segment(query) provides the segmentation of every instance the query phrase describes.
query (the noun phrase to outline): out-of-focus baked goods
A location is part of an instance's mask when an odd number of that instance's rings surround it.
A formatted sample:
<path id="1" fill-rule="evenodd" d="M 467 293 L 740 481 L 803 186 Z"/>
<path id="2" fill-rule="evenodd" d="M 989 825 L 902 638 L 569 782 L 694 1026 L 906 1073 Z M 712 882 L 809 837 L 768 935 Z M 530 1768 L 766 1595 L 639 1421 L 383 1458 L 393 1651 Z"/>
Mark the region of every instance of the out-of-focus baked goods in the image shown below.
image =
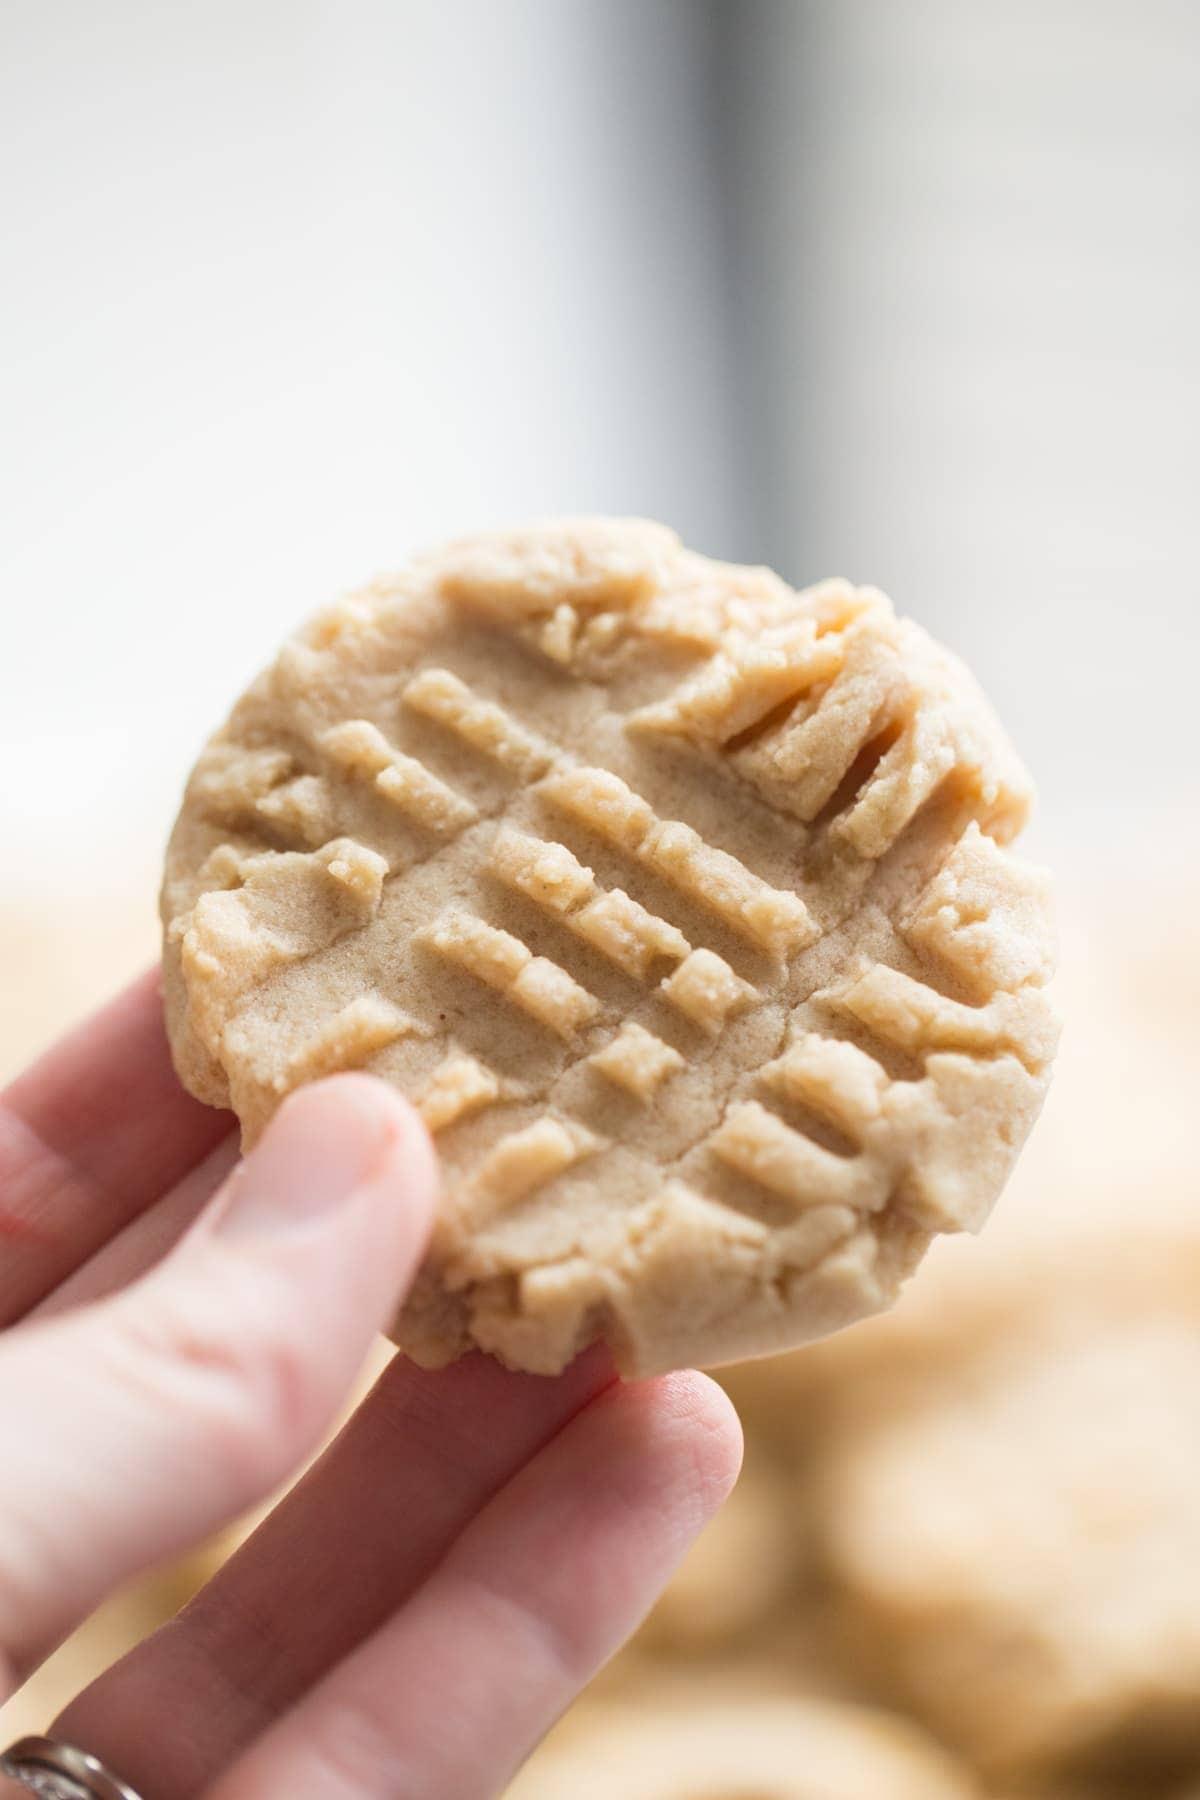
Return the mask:
<path id="1" fill-rule="evenodd" d="M 1081 1243 L 1071 1258 L 1030 1254 L 1020 1279 L 999 1283 L 970 1315 L 961 1294 L 918 1331 L 896 1326 L 888 1356 L 858 1366 L 837 1392 L 819 1480 L 824 1552 L 844 1600 L 845 1648 L 856 1670 L 909 1706 L 986 1769 L 1144 1769 L 1146 1782 L 1200 1760 L 1200 1238 L 1165 1232 Z"/>
<path id="2" fill-rule="evenodd" d="M 737 1692 L 724 1698 L 709 1693 L 695 1706 L 596 1707 L 586 1725 L 577 1727 L 560 1747 L 547 1746 L 507 1791 L 509 1800 L 792 1800 L 982 1800 L 981 1791 L 968 1772 L 913 1724 L 882 1712 L 810 1699 L 776 1697 L 756 1699 Z"/>

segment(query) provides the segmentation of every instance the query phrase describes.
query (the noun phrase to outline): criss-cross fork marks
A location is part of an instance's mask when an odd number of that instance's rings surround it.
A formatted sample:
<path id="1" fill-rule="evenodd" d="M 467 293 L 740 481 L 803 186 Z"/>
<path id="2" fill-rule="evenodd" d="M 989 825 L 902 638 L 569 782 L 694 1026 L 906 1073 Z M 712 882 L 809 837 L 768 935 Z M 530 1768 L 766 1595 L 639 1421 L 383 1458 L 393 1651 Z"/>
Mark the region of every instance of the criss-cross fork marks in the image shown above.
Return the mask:
<path id="1" fill-rule="evenodd" d="M 995 955 L 975 892 L 999 851 L 976 832 L 963 839 L 918 901 L 902 930 L 929 960 L 942 962 L 961 986 L 974 978 L 982 996 L 977 1005 L 952 998 L 914 976 L 882 963 L 864 968 L 813 998 L 865 1033 L 879 1054 L 812 1031 L 760 1073 L 762 1098 L 745 1095 L 733 1102 L 701 1149 L 731 1171 L 806 1217 L 824 1207 L 843 1220 L 870 1214 L 885 1206 L 912 1153 L 904 1108 L 888 1101 L 897 1070 L 918 1079 L 926 1056 L 939 1051 L 986 1059 L 1007 1052 L 1036 1069 L 1050 1052 L 1037 1036 L 1041 991 L 1027 983 L 1017 992 L 995 991 Z M 692 1021 L 715 1034 L 730 1015 L 762 998 L 727 963 L 619 889 L 607 890 L 567 847 L 500 824 L 490 843 L 488 871 L 632 979 L 650 985 Z M 573 1045 L 591 1025 L 617 1026 L 587 1058 L 598 1074 L 644 1106 L 688 1065 L 687 1059 L 638 1022 L 620 1018 L 549 956 L 537 956 L 520 938 L 465 910 L 452 910 L 417 935 L 432 952 L 498 993 L 535 1023 Z M 462 1185 L 461 1206 L 481 1226 L 543 1190 L 605 1144 L 573 1118 L 551 1114 L 498 1137 Z M 362 1000 L 345 1009 L 293 1056 L 274 1084 L 279 1092 L 330 1067 L 360 1062 L 417 1025 L 393 1007 Z M 523 1096 L 476 1058 L 453 1052 L 437 1068 L 417 1103 L 430 1129 L 443 1133 L 478 1112 Z M 584 785 L 567 789 L 577 804 L 585 794 L 594 826 L 597 798 L 614 807 L 601 835 L 636 852 L 647 841 L 639 796 L 601 771 L 583 770 Z M 752 876 L 738 890 L 739 905 L 764 899 Z"/>
<path id="2" fill-rule="evenodd" d="M 982 1059 L 1011 1055 L 1035 1076 L 1048 1068 L 1057 1042 L 1057 1026 L 1044 987 L 1053 962 L 1052 936 L 1046 923 L 1044 879 L 1037 870 L 1013 868 L 996 844 L 972 824 L 962 835 L 900 926 L 901 935 L 922 960 L 922 979 L 880 962 L 858 971 L 820 997 L 832 1010 L 852 1019 L 880 1045 L 913 1060 L 939 1053 L 956 1053 Z M 1009 914 L 997 919 L 992 901 L 1001 879 L 1013 899 Z"/>
<path id="3" fill-rule="evenodd" d="M 503 1134 L 495 1141 L 461 1189 L 456 1202 L 475 1225 L 481 1225 L 524 1200 L 603 1147 L 603 1140 L 576 1122 L 545 1115 L 519 1129 Z M 416 1104 L 425 1124 L 436 1135 L 500 1101 L 519 1099 L 519 1090 L 499 1078 L 495 1071 L 467 1054 L 453 1054 L 439 1064 Z"/>
<path id="4" fill-rule="evenodd" d="M 446 1058 L 438 1065 L 417 1102 L 418 1110 L 429 1130 L 435 1135 L 502 1098 L 505 1093 L 505 1085 L 495 1071 L 467 1054 L 455 1054 Z"/>
<path id="5" fill-rule="evenodd" d="M 546 777 L 539 790 L 546 799 L 633 859 L 638 864 L 680 890 L 691 902 L 716 914 L 738 935 L 770 954 L 783 959 L 813 942 L 820 932 L 798 895 L 771 886 L 732 855 L 710 845 L 699 833 L 682 822 L 662 820 L 620 777 L 603 768 L 577 767 Z"/>
<path id="6" fill-rule="evenodd" d="M 901 935 L 923 959 L 924 978 L 880 962 L 860 967 L 812 997 L 818 1009 L 850 1022 L 868 1048 L 810 1032 L 762 1071 L 761 1081 L 779 1098 L 836 1133 L 850 1153 L 840 1156 L 751 1098 L 733 1105 L 706 1146 L 718 1160 L 798 1208 L 829 1201 L 875 1212 L 901 1187 L 911 1213 L 939 1230 L 976 1222 L 1004 1179 L 1015 1148 L 999 1114 L 1030 1102 L 1053 1055 L 1058 1031 L 1043 986 L 1053 957 L 1040 876 L 1002 869 L 1010 890 L 1023 881 L 1029 903 L 999 918 L 987 903 L 1000 879 L 1002 851 L 972 824 L 957 842 L 900 927 Z M 974 997 L 964 1001 L 932 984 L 939 978 Z M 957 1159 L 970 1159 L 976 1178 L 963 1181 Z"/>
<path id="7" fill-rule="evenodd" d="M 686 1060 L 680 1053 L 635 1021 L 625 1021 L 614 1038 L 589 1058 L 590 1065 L 608 1080 L 615 1083 L 640 1102 L 648 1102 L 665 1080 L 687 1067 Z"/>
<path id="8" fill-rule="evenodd" d="M 271 855 L 281 921 L 295 880 L 307 880 L 316 932 L 321 903 L 309 865 L 339 892 L 363 889 L 359 864 L 373 877 L 359 908 L 363 923 L 378 914 L 385 877 L 405 872 L 353 838 L 328 836 L 345 804 L 345 783 L 370 789 L 440 841 L 436 855 L 481 818 L 481 808 L 396 744 L 369 718 L 333 724 L 313 738 L 312 751 L 324 773 L 300 772 L 290 752 L 245 752 L 237 767 L 218 762 L 206 780 L 206 798 L 215 816 L 233 817 L 237 797 L 278 834 L 321 839 L 323 847 L 300 857 Z M 551 797 L 585 811 L 598 782 L 622 798 L 627 808 L 622 837 L 638 865 L 651 868 L 731 923 L 756 946 L 782 954 L 812 933 L 802 903 L 780 892 L 684 825 L 658 819 L 640 796 L 603 770 L 574 769 L 570 756 L 445 668 L 419 670 L 403 689 L 403 704 L 491 762 L 507 782 L 540 783 L 551 772 Z M 493 879 L 516 891 L 631 980 L 651 986 L 689 1023 L 715 1038 L 731 1017 L 757 1004 L 761 995 L 712 949 L 693 945 L 678 926 L 640 904 L 621 888 L 605 889 L 565 846 L 501 825 L 492 838 L 488 866 Z M 549 956 L 536 956 L 518 937 L 463 909 L 439 918 L 418 936 L 434 953 L 495 990 L 528 1018 L 570 1043 L 597 1020 L 616 1027 L 620 1017 Z M 393 1039 L 396 1012 L 380 994 L 333 1018 L 282 1067 L 265 1076 L 267 1090 L 284 1091 L 310 1071 L 332 1068 L 341 1048 L 346 1064 L 369 1059 L 372 1032 L 380 1049 Z M 590 1057 L 596 1072 L 644 1104 L 687 1060 L 644 1026 L 626 1021 Z M 442 1129 L 502 1096 L 503 1083 L 480 1064 L 452 1056 L 422 1102 L 432 1127 Z M 214 882 L 243 891 L 220 903 L 241 913 L 249 903 L 246 870 L 257 866 L 229 852 L 236 865 L 228 874 L 213 867 Z M 314 949 L 312 939 L 287 940 L 274 961 L 293 961 Z M 506 800 L 499 794 L 485 813 L 503 812 Z M 635 843 L 629 826 L 634 818 L 644 827 Z"/>
<path id="9" fill-rule="evenodd" d="M 455 910 L 418 934 L 418 940 L 439 956 L 502 995 L 527 1016 L 569 1042 L 605 1012 L 603 1004 L 556 963 L 532 953 L 520 939 L 468 913 Z M 718 1031 L 729 1013 L 758 997 L 712 951 L 690 949 L 674 973 L 663 982 L 662 991 L 675 1006 L 710 1032 Z M 592 1054 L 591 1065 L 639 1099 L 648 1099 L 664 1079 L 686 1066 L 685 1058 L 641 1025 L 626 1020 L 616 1038 Z"/>
<path id="10" fill-rule="evenodd" d="M 879 1046 L 879 1061 L 853 1044 L 809 1033 L 760 1073 L 762 1091 L 781 1111 L 752 1096 L 735 1100 L 703 1147 L 722 1165 L 803 1213 L 824 1206 L 868 1214 L 885 1205 L 895 1185 L 894 1159 L 877 1153 L 895 1056 L 918 1060 L 932 1050 L 1028 1056 L 1030 1025 L 1026 997 L 1003 992 L 976 1006 L 952 999 L 892 966 L 875 965 L 825 993 L 821 1000 Z M 404 704 L 451 733 L 645 870 L 783 965 L 815 939 L 817 929 L 799 897 L 772 885 L 682 822 L 663 820 L 623 779 L 603 768 L 579 766 L 445 669 L 426 669 L 405 688 Z M 490 841 L 487 872 L 631 979 L 655 990 L 688 1020 L 715 1037 L 734 1015 L 764 998 L 719 956 L 619 888 L 607 889 L 565 845 L 500 823 Z M 781 646 L 767 646 L 709 675 L 674 703 L 685 728 L 749 756 L 770 736 L 780 754 L 780 732 L 811 735 L 830 700 L 840 716 L 839 751 L 855 756 L 879 743 L 871 792 L 900 742 L 880 743 L 878 687 L 862 681 L 842 642 L 854 621 L 820 632 L 808 620 Z M 587 1058 L 597 1073 L 644 1106 L 689 1063 L 641 1023 L 621 1017 L 549 956 L 537 956 L 519 937 L 464 909 L 453 909 L 416 935 L 431 952 L 495 991 L 532 1021 L 572 1045 L 594 1024 L 610 1028 Z M 463 1186 L 463 1205 L 482 1223 L 546 1187 L 603 1144 L 573 1119 L 550 1115 L 497 1138 Z M 319 748 L 344 775 L 367 782 L 440 837 L 452 836 L 479 819 L 477 809 L 366 721 L 352 720 L 323 734 Z M 446 1132 L 476 1113 L 521 1096 L 492 1069 L 466 1054 L 449 1053 L 417 1102 L 431 1130 Z M 387 1017 L 339 1016 L 291 1060 L 286 1085 L 346 1054 L 361 1061 L 406 1029 L 394 1008 Z M 798 809 L 814 817 L 847 774 L 832 754 L 822 763 L 816 734 L 789 777 Z M 909 922 L 914 940 L 945 935 L 945 872 Z M 963 959 L 957 937 L 935 946 L 951 962 Z M 844 821 L 860 814 L 862 794 Z M 806 704 L 804 687 L 821 690 Z"/>
<path id="11" fill-rule="evenodd" d="M 695 947 L 681 930 L 619 889 L 606 889 L 566 846 L 501 824 L 491 842 L 488 872 L 632 979 L 646 985 L 657 979 L 666 1002 L 710 1035 L 717 1035 L 731 1016 L 761 1001 L 757 990 L 708 947 Z M 567 767 L 542 780 L 538 793 L 718 917 L 753 945 L 783 959 L 811 942 L 817 930 L 798 896 L 776 889 L 682 823 L 662 820 L 625 782 L 604 769 Z M 537 956 L 520 938 L 463 909 L 453 909 L 416 935 L 429 950 L 498 993 L 530 1019 L 569 1042 L 606 1015 L 604 1004 L 548 956 Z M 464 1187 L 464 1203 L 477 1222 L 541 1190 L 599 1145 L 595 1138 L 574 1122 L 549 1117 L 499 1138 Z M 424 672 L 406 689 L 406 701 L 506 766 L 527 776 L 542 773 L 552 753 L 490 702 L 479 701 L 459 679 L 441 670 Z M 597 1072 L 643 1104 L 687 1065 L 687 1059 L 636 1021 L 626 1020 L 588 1059 Z M 443 1130 L 506 1097 L 498 1076 L 473 1058 L 454 1055 L 439 1066 L 419 1103 L 430 1129 Z M 356 757 L 365 749 L 367 774 L 378 781 L 382 744 L 354 729 L 347 744 Z"/>
<path id="12" fill-rule="evenodd" d="M 573 1121 L 564 1121 L 547 1116 L 501 1138 L 486 1155 L 466 1184 L 464 1204 L 473 1224 L 480 1225 L 522 1201 L 604 1146 L 603 1141 Z"/>
<path id="13" fill-rule="evenodd" d="M 1054 1050 L 1054 1031 L 1048 1003 L 1039 989 L 1027 987 L 1015 993 L 1000 992 L 984 1005 L 974 1006 L 951 999 L 911 976 L 887 965 L 877 964 L 824 998 L 830 1009 L 852 1018 L 880 1043 L 913 1058 L 937 1052 L 959 1052 L 984 1058 L 1009 1053 L 1035 1072 L 1045 1066 Z"/>
<path id="14" fill-rule="evenodd" d="M 477 821 L 477 807 L 431 771 L 421 760 L 394 747 L 376 724 L 364 719 L 352 719 L 330 727 L 318 737 L 317 748 L 342 775 L 371 784 L 378 793 L 423 828 L 443 837 L 451 836 Z M 511 776 L 524 780 L 534 780 L 552 766 L 559 752 L 497 704 L 477 696 L 462 680 L 446 669 L 432 668 L 419 672 L 406 686 L 401 697 L 410 711 L 434 721 Z"/>
<path id="15" fill-rule="evenodd" d="M 338 769 L 353 778 L 371 784 L 380 795 L 425 828 L 441 836 L 456 833 L 475 821 L 477 814 L 475 807 L 424 766 L 420 761 L 393 748 L 378 728 L 367 720 L 349 720 L 323 732 L 318 745 Z"/>
<path id="16" fill-rule="evenodd" d="M 818 1143 L 757 1100 L 749 1099 L 734 1104 L 708 1141 L 708 1149 L 722 1163 L 800 1210 L 817 1205 L 849 1206 L 858 1211 L 875 1211 L 886 1202 L 891 1186 L 886 1166 L 857 1152 L 843 1157 Z M 881 1113 L 889 1076 L 873 1059 L 852 1045 L 807 1033 L 760 1073 L 761 1083 L 785 1101 L 794 1100 L 828 1123 L 857 1147 Z"/>
<path id="17" fill-rule="evenodd" d="M 683 736 L 727 750 L 740 747 L 790 717 L 804 694 L 833 676 L 841 665 L 842 647 L 835 634 L 821 634 L 816 618 L 806 618 L 744 637 L 734 646 L 716 653 L 699 676 L 677 689 L 667 700 L 642 709 L 630 718 L 632 728 L 641 732 Z"/>
<path id="18" fill-rule="evenodd" d="M 304 1083 L 344 1070 L 362 1067 L 381 1050 L 405 1036 L 421 1034 L 422 1029 L 415 1019 L 377 994 L 362 994 L 342 1007 L 294 1051 L 272 1077 L 270 1086 L 281 1097 Z"/>
<path id="19" fill-rule="evenodd" d="M 578 861 L 566 847 L 503 826 L 495 837 L 489 856 L 489 869 L 502 883 L 521 893 L 637 981 L 644 981 L 656 962 L 680 963 L 691 951 L 690 943 L 678 928 L 644 908 L 620 889 L 604 892 L 591 870 Z"/>
<path id="20" fill-rule="evenodd" d="M 417 934 L 417 941 L 502 995 L 530 1017 L 568 1041 L 601 1012 L 601 1003 L 557 964 L 544 957 L 534 955 L 520 939 L 464 911 L 452 911 Z"/>
<path id="21" fill-rule="evenodd" d="M 494 839 L 488 867 L 501 882 L 520 893 L 632 978 L 646 983 L 657 964 L 676 965 L 661 987 L 669 1002 L 712 1036 L 719 1032 L 729 1016 L 758 1001 L 757 990 L 737 976 L 724 959 L 706 948 L 694 949 L 679 928 L 646 909 L 620 889 L 604 891 L 592 872 L 564 846 L 503 827 Z"/>
<path id="22" fill-rule="evenodd" d="M 461 679 L 445 669 L 433 668 L 420 672 L 404 689 L 403 700 L 412 710 L 440 724 L 478 752 L 491 759 L 520 778 L 530 780 L 544 773 L 555 762 L 558 753 L 555 748 L 532 732 L 501 707 L 476 695 Z"/>
<path id="23" fill-rule="evenodd" d="M 429 1262 L 398 1335 L 431 1363 L 477 1343 L 513 1366 L 554 1370 L 599 1334 L 635 1372 L 763 1350 L 884 1304 L 925 1236 L 979 1221 L 1040 1099 L 1047 1032 L 1038 1037 L 1036 979 L 1009 967 L 1026 910 L 1012 867 L 948 881 L 912 914 L 908 904 L 970 814 L 1001 843 L 1022 823 L 1021 773 L 970 681 L 882 598 L 835 583 L 799 596 L 768 574 L 707 564 L 661 534 L 624 524 L 541 529 L 434 559 L 307 629 L 204 754 L 167 870 L 192 1085 L 215 1098 L 224 1086 L 252 1138 L 294 1082 L 357 1061 L 408 1092 L 436 1139 L 449 1179 Z"/>
<path id="24" fill-rule="evenodd" d="M 808 824 L 822 825 L 866 860 L 878 860 L 956 768 L 971 787 L 984 750 L 972 707 L 955 704 L 944 668 L 931 665 L 929 647 L 915 642 L 892 617 L 889 603 L 869 590 L 845 590 L 832 617 L 814 615 L 737 640 L 716 654 L 700 675 L 669 698 L 632 716 L 630 724 L 635 731 L 681 737 L 722 756 L 770 803 Z"/>

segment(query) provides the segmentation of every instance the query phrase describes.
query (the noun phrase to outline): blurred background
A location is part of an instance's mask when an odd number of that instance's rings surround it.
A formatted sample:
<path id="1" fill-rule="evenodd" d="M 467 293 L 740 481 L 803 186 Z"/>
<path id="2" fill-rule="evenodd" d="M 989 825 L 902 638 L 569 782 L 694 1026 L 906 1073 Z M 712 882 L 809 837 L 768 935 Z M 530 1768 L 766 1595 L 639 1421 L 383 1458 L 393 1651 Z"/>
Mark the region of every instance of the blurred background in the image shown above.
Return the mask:
<path id="1" fill-rule="evenodd" d="M 568 1720 L 520 1792 L 584 1795 L 582 1768 L 611 1767 L 607 1792 L 657 1800 L 810 1799 L 800 1774 L 829 1757 L 821 1800 L 890 1795 L 1184 1796 L 1200 1765 L 1200 1186 L 1189 1123 L 1200 1073 L 1200 781 L 1191 735 L 1200 644 L 1195 520 L 1200 433 L 1200 8 L 1186 0 L 219 0 L 197 9 L 128 0 L 7 0 L 0 12 L 0 175 L 8 254 L 0 298 L 0 973 L 0 1074 L 14 1068 L 154 954 L 157 862 L 191 758 L 242 686 L 301 614 L 441 536 L 559 511 L 661 516 L 698 550 L 773 565 L 798 584 L 835 572 L 874 583 L 971 661 L 1038 777 L 1042 800 L 1030 847 L 1060 875 L 1066 1032 L 1057 1087 L 1011 1192 L 981 1243 L 943 1245 L 891 1321 L 733 1379 L 753 1432 L 748 1476 L 727 1518 L 645 1637 Z M 205 1559 L 123 1598 L 5 1711 L 11 1726 L 43 1724 L 58 1695 L 186 1592 Z M 689 1775 L 698 1694 L 714 1740 Z"/>

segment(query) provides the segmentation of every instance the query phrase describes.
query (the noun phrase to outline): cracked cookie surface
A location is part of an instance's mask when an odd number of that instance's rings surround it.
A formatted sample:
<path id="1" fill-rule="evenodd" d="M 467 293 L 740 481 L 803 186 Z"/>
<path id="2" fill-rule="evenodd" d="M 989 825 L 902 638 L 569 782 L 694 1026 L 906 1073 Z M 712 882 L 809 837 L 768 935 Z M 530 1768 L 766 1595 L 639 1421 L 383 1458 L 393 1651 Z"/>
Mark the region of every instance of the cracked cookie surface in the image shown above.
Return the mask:
<path id="1" fill-rule="evenodd" d="M 646 521 L 567 521 L 452 545 L 326 610 L 303 628 L 246 694 L 195 766 L 168 852 L 162 901 L 168 1025 L 181 1078 L 201 1099 L 235 1109 L 250 1143 L 292 1087 L 340 1068 L 365 1067 L 410 1095 L 435 1133 L 447 1180 L 433 1245 L 395 1334 L 417 1360 L 437 1365 L 477 1345 L 519 1368 L 553 1373 L 593 1338 L 606 1337 L 627 1374 L 762 1354 L 817 1336 L 888 1304 L 934 1234 L 982 1224 L 1041 1104 L 1056 1034 L 1045 988 L 1054 961 L 1046 879 L 1004 849 L 1028 812 L 1029 782 L 971 675 L 876 592 L 831 581 L 798 594 L 766 570 L 714 563 Z"/>

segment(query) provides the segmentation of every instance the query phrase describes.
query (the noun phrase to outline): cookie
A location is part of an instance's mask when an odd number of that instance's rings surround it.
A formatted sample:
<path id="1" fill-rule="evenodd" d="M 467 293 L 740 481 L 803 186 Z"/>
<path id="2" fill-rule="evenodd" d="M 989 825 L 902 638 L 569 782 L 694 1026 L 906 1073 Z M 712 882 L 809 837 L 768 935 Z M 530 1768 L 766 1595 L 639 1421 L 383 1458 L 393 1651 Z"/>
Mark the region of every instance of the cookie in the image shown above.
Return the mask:
<path id="1" fill-rule="evenodd" d="M 953 1311 L 923 1334 L 891 1334 L 891 1355 L 873 1368 L 857 1360 L 852 1385 L 838 1401 L 823 1470 L 809 1481 L 819 1494 L 817 1535 L 842 1614 L 847 1668 L 866 1675 L 983 1767 L 1013 1777 L 1125 1775 L 1138 1794 L 1200 1762 L 1200 1240 L 1163 1231 L 1153 1239 L 1122 1233 L 1105 1244 L 1028 1259 L 1017 1281 L 973 1321 Z"/>
<path id="2" fill-rule="evenodd" d="M 437 1140 L 445 1172 L 445 1198 L 428 1259 L 396 1329 L 402 1347 L 432 1366 L 478 1345 L 516 1368 L 553 1373 L 591 1340 L 605 1338 L 628 1375 L 766 1354 L 886 1307 L 935 1234 L 982 1223 L 1041 1104 L 1056 1033 L 1044 989 L 1053 961 L 1046 879 L 1003 848 L 1026 818 L 1026 776 L 969 673 L 873 591 L 834 580 L 798 594 L 766 570 L 712 563 L 649 522 L 584 519 L 455 544 L 323 612 L 287 644 L 199 757 L 169 847 L 162 899 L 168 1025 L 179 1074 L 194 1094 L 239 1114 L 247 1144 L 297 1084 L 345 1067 L 367 1068 L 412 1096 Z"/>
<path id="3" fill-rule="evenodd" d="M 697 1706 L 597 1708 L 588 1728 L 575 1728 L 560 1746 L 547 1746 L 507 1790 L 509 1800 L 700 1800 L 871 1800 L 981 1800 L 981 1792 L 965 1770 L 916 1727 L 881 1712 L 814 1699 L 726 1697 L 706 1693 Z"/>

